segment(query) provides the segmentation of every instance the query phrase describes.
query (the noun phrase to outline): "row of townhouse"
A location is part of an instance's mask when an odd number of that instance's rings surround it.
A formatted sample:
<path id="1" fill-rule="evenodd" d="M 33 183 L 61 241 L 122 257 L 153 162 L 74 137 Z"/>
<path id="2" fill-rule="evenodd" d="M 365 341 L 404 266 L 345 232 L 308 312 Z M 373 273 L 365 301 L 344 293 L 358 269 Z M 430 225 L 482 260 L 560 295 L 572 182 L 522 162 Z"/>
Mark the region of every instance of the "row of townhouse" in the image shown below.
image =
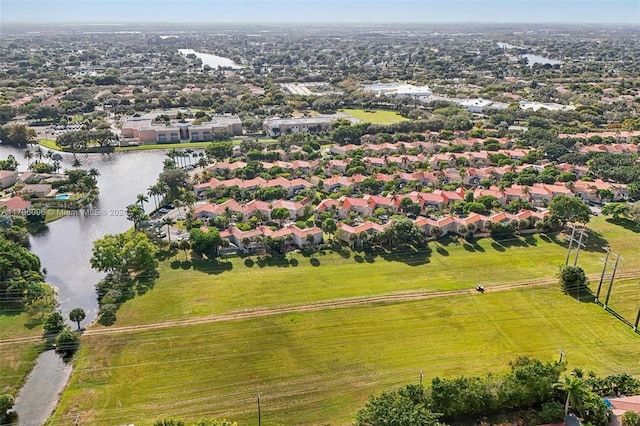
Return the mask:
<path id="1" fill-rule="evenodd" d="M 587 140 L 593 137 L 598 136 L 596 137 L 606 138 L 610 137 L 615 139 L 616 141 L 624 143 L 630 143 L 633 138 L 640 136 L 640 131 L 636 130 L 637 131 L 620 131 L 598 132 L 592 132 L 572 134 L 559 134 L 558 137 L 561 138 L 581 138 Z"/>
<path id="2" fill-rule="evenodd" d="M 447 147 L 453 145 L 462 145 L 470 150 L 478 145 L 477 144 L 483 145 L 488 139 L 472 138 L 467 139 L 457 138 L 451 141 L 445 140 L 441 140 L 437 142 L 431 141 L 421 141 L 407 142 L 401 141 L 393 143 L 386 142 L 384 143 L 371 143 L 339 145 L 332 145 L 328 148 L 330 153 L 338 155 L 347 155 L 355 150 L 361 150 L 365 152 L 385 154 L 402 153 L 410 149 L 418 149 L 424 152 L 434 152 L 438 151 L 443 147 Z M 513 142 L 507 138 L 493 138 L 490 140 L 496 140 L 501 146 L 507 147 Z M 363 141 L 372 138 L 376 135 L 364 135 Z"/>
<path id="3" fill-rule="evenodd" d="M 229 239 L 229 241 L 240 249 L 252 252 L 256 251 L 263 246 L 261 242 L 265 237 L 278 238 L 286 238 L 291 235 L 291 244 L 301 248 L 308 245 L 316 245 L 322 243 L 323 239 L 323 232 L 320 228 L 316 227 L 301 229 L 294 225 L 288 225 L 275 231 L 264 225 L 248 231 L 243 231 L 234 226 L 231 226 L 220 233 L 221 237 Z M 203 226 L 202 231 L 209 229 Z"/>
<path id="4" fill-rule="evenodd" d="M 310 173 L 316 170 L 322 164 L 321 160 L 317 159 L 312 161 L 297 160 L 293 161 L 260 162 L 264 169 L 269 170 L 274 167 L 279 167 L 291 170 L 297 170 L 304 173 Z M 219 162 L 206 168 L 206 171 L 218 173 L 232 172 L 247 167 L 248 163 L 241 161 L 236 161 L 234 162 Z"/>
<path id="5" fill-rule="evenodd" d="M 603 144 L 587 145 L 579 148 L 579 151 L 583 153 L 598 152 L 608 153 L 627 154 L 637 154 L 639 151 L 638 145 L 625 143 L 623 144 L 609 144 L 611 145 Z"/>
<path id="6" fill-rule="evenodd" d="M 513 200 L 522 199 L 539 206 L 548 204 L 552 198 L 558 195 L 575 195 L 586 201 L 599 201 L 597 189 L 610 189 L 614 195 L 614 200 L 620 200 L 627 196 L 625 185 L 615 185 L 600 180 L 595 182 L 576 182 L 574 188 L 569 188 L 564 185 L 559 185 L 538 183 L 528 186 L 514 184 L 510 187 L 500 188 L 493 186 L 487 189 L 481 188 L 466 190 L 462 187 L 452 191 L 435 190 L 431 192 L 421 192 L 415 191 L 405 194 L 396 194 L 392 196 L 366 195 L 361 198 L 343 196 L 337 199 L 325 199 L 315 208 L 315 212 L 323 212 L 331 209 L 341 218 L 347 217 L 351 211 L 364 217 L 371 216 L 378 207 L 387 208 L 392 215 L 401 211 L 400 206 L 403 199 L 407 198 L 420 207 L 422 214 L 426 214 L 429 209 L 442 210 L 454 202 L 463 201 L 467 192 L 472 191 L 475 199 L 484 196 L 490 196 L 495 197 L 502 207 L 507 207 Z"/>
<path id="7" fill-rule="evenodd" d="M 261 188 L 267 188 L 280 187 L 287 190 L 287 195 L 290 197 L 296 194 L 301 190 L 309 188 L 313 185 L 306 180 L 297 178 L 290 180 L 282 177 L 278 177 L 273 179 L 268 180 L 258 177 L 253 179 L 245 180 L 234 178 L 221 181 L 213 177 L 207 182 L 194 185 L 195 196 L 201 199 L 204 198 L 208 189 L 213 189 L 225 187 L 237 186 L 241 191 L 254 190 Z"/>
<path id="8" fill-rule="evenodd" d="M 440 228 L 443 236 L 448 234 L 457 233 L 462 226 L 468 229 L 470 224 L 474 225 L 476 234 L 482 234 L 488 232 L 487 227 L 487 223 L 502 223 L 514 220 L 525 220 L 534 221 L 541 220 L 550 215 L 549 211 L 536 212 L 527 210 L 523 210 L 515 214 L 500 212 L 488 216 L 472 213 L 465 217 L 445 216 L 437 219 L 433 219 L 420 216 L 413 221 L 416 226 L 425 231 L 426 235 L 431 235 L 431 230 L 436 227 Z M 370 221 L 366 221 L 355 226 L 352 226 L 342 223 L 337 224 L 336 238 L 348 243 L 353 243 L 360 244 L 364 233 L 371 235 L 378 233 L 383 232 L 389 223 L 381 225 Z"/>
<path id="9" fill-rule="evenodd" d="M 267 218 L 269 218 L 273 209 L 280 208 L 284 208 L 289 210 L 289 220 L 295 220 L 305 215 L 305 209 L 311 205 L 311 198 L 306 198 L 300 201 L 280 200 L 272 202 L 267 202 L 259 200 L 255 200 L 245 203 L 240 203 L 234 199 L 230 199 L 220 204 L 213 203 L 209 203 L 199 206 L 193 210 L 194 217 L 201 219 L 213 219 L 219 216 L 225 216 L 232 215 L 241 220 L 245 221 L 260 212 Z"/>

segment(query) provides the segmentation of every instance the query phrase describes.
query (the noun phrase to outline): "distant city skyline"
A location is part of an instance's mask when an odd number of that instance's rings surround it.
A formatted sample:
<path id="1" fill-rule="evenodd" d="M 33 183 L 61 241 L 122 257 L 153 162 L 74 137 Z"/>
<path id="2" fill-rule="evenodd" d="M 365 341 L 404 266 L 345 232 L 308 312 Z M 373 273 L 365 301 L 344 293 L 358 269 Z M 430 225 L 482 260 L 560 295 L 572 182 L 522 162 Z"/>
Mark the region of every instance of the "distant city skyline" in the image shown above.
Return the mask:
<path id="1" fill-rule="evenodd" d="M 640 24 L 640 0 L 490 0 L 402 0 L 398 1 L 382 0 L 281 0 L 277 1 L 261 0 L 154 0 L 3 0 L 0 4 L 0 23 L 197 23 L 259 23 L 266 24 L 289 23 L 505 23 L 565 23 Z"/>

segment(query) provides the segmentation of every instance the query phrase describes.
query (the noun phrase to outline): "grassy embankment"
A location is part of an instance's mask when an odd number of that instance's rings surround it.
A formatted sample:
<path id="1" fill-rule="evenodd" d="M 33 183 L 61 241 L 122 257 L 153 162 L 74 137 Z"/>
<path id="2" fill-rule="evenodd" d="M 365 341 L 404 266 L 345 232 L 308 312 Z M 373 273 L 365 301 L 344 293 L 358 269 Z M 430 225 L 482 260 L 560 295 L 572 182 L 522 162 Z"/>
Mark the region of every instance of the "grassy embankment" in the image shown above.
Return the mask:
<path id="1" fill-rule="evenodd" d="M 205 148 L 213 142 L 184 142 L 180 143 L 149 144 L 133 146 L 115 147 L 114 152 L 125 152 L 151 150 L 167 150 L 175 148 L 177 149 L 196 148 Z M 40 145 L 51 150 L 62 151 L 60 147 L 52 140 L 43 140 L 38 141 Z M 269 137 L 259 137 L 258 141 L 262 143 L 273 143 L 277 140 Z M 240 137 L 236 137 L 223 142 L 231 142 L 238 146 L 244 138 Z"/>
<path id="2" fill-rule="evenodd" d="M 0 345 L 0 394 L 7 393 L 15 395 L 33 366 L 38 355 L 43 347 L 43 343 L 26 342 L 28 343 L 20 343 Z M 37 337 L 43 334 L 42 324 L 37 315 L 34 318 L 22 310 L 21 306 L 13 304 L 0 304 L 0 340 L 27 337 Z"/>
<path id="3" fill-rule="evenodd" d="M 86 336 L 69 389 L 65 393 L 53 424 L 65 424 L 79 412 L 84 424 L 151 424 L 154 419 L 171 416 L 193 419 L 204 416 L 228 417 L 244 424 L 255 421 L 255 394 L 262 392 L 263 424 L 348 424 L 370 394 L 416 380 L 421 369 L 427 381 L 435 375 L 449 376 L 502 370 L 519 354 L 554 360 L 560 347 L 566 354 L 571 367 L 578 365 L 602 373 L 625 371 L 639 376 L 640 366 L 637 362 L 640 337 L 600 307 L 562 295 L 556 285 L 491 292 L 490 286 L 533 279 L 551 279 L 566 255 L 563 244 L 538 236 L 510 244 L 499 244 L 486 238 L 473 245 L 432 245 L 431 256 L 402 256 L 397 259 L 346 257 L 330 253 L 316 255 L 316 262 L 298 255 L 280 266 L 261 266 L 237 258 L 207 269 L 198 264 L 195 271 L 179 252 L 177 261 L 164 263 L 154 289 L 122 306 L 116 326 L 143 324 L 284 305 L 302 305 L 316 301 L 424 289 L 435 290 L 470 289 L 463 294 L 411 302 L 358 306 L 312 312 L 299 312 L 157 330 Z M 597 218 L 591 226 L 608 240 L 591 240 L 592 249 L 606 243 L 625 256 L 628 273 L 638 264 L 637 233 Z M 609 305 L 621 313 L 634 312 L 640 300 L 635 279 L 617 282 Z M 579 264 L 590 274 L 599 274 L 601 251 L 582 251 Z M 484 296 L 471 290 L 476 283 L 483 283 L 489 290 Z"/>
<path id="4" fill-rule="evenodd" d="M 342 109 L 338 111 L 348 114 L 355 118 L 362 120 L 364 122 L 374 124 L 383 124 L 381 125 L 391 124 L 402 121 L 406 121 L 409 120 L 398 113 L 394 111 L 380 110 L 372 110 L 372 111 L 360 109 Z"/>

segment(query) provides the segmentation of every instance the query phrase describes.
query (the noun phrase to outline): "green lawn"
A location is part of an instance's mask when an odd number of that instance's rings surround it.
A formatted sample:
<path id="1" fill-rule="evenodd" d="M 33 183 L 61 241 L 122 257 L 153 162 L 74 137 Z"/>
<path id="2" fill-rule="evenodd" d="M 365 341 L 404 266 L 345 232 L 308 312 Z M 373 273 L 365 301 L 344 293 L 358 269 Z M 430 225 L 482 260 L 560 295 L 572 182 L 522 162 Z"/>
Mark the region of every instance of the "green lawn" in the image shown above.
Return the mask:
<path id="1" fill-rule="evenodd" d="M 345 112 L 353 117 L 361 120 L 364 122 L 374 124 L 391 124 L 402 121 L 407 121 L 408 119 L 402 116 L 395 111 L 377 110 L 372 111 L 360 109 L 341 109 L 340 112 Z"/>
<path id="2" fill-rule="evenodd" d="M 58 151 L 61 151 L 61 148 L 56 144 L 55 140 L 47 139 L 40 139 L 39 138 L 38 143 L 46 148 Z"/>
<path id="3" fill-rule="evenodd" d="M 123 424 L 150 425 L 154 419 L 172 416 L 194 420 L 200 417 L 226 417 L 247 425 L 256 422 L 255 394 L 262 394 L 262 418 L 265 425 L 288 424 L 349 424 L 369 394 L 418 380 L 419 371 L 423 371 L 427 382 L 436 375 L 447 376 L 504 371 L 509 361 L 522 354 L 546 360 L 556 359 L 559 347 L 565 352 L 570 368 L 578 365 L 600 373 L 627 372 L 640 375 L 640 365 L 637 361 L 640 337 L 593 303 L 582 303 L 561 294 L 555 286 L 551 287 L 460 296 L 409 303 L 291 314 L 155 331 L 87 337 L 70 385 L 53 420 L 52 425 L 66 424 L 79 412 L 83 424 Z"/>
<path id="4" fill-rule="evenodd" d="M 135 146 L 121 147 L 116 147 L 115 151 L 137 151 L 144 150 L 165 149 L 180 148 L 178 149 L 193 148 L 203 148 L 209 145 L 211 142 L 188 142 L 183 143 L 174 143 L 152 144 Z"/>
<path id="5" fill-rule="evenodd" d="M 2 360 L 0 363 L 0 393 L 6 393 L 15 394 L 28 373 L 33 366 L 41 348 L 42 344 L 38 343 L 18 343 L 0 345 L 0 352 Z M 34 319 L 24 312 L 20 312 L 21 308 L 15 305 L 0 305 L 0 340 L 15 338 L 35 336 L 42 336 L 43 331 L 41 323 L 37 318 Z"/>

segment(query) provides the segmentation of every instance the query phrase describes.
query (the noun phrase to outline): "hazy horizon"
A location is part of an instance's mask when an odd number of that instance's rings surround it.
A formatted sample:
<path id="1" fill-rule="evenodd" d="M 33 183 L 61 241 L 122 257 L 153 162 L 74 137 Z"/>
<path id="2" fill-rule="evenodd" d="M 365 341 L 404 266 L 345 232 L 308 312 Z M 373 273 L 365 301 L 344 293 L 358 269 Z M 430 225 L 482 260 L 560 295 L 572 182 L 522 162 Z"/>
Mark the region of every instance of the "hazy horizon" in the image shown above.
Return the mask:
<path id="1" fill-rule="evenodd" d="M 48 0 L 3 0 L 0 4 L 0 24 L 79 24 L 116 24 L 153 23 L 200 24 L 207 23 L 230 24 L 314 24 L 346 23 L 361 24 L 376 24 L 393 23 L 397 24 L 428 23 L 453 24 L 457 23 L 518 24 L 640 24 L 640 0 L 553 0 L 453 0 L 449 1 L 435 0 L 349 0 L 345 1 L 327 0 L 210 0 L 188 0 L 184 1 L 168 0 Z"/>

